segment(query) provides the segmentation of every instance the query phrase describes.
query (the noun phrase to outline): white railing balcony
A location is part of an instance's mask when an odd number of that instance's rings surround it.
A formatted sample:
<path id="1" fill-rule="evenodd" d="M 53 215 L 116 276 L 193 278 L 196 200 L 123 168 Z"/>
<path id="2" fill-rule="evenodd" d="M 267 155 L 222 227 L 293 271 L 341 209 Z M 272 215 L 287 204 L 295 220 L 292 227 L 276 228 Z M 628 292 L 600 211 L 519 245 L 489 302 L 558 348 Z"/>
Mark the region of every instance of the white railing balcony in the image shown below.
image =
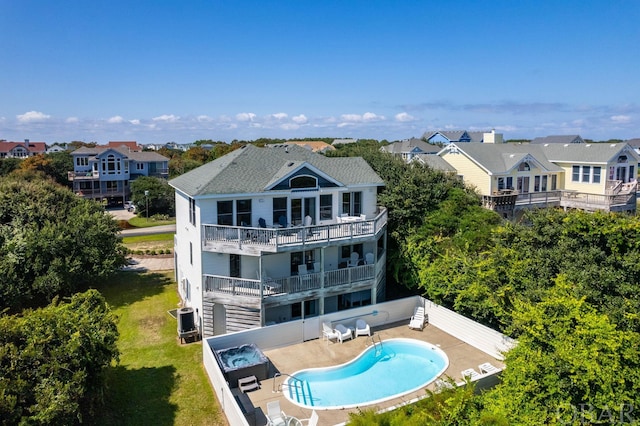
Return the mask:
<path id="1" fill-rule="evenodd" d="M 202 224 L 202 247 L 203 251 L 224 252 L 233 252 L 237 250 L 247 250 L 254 249 L 255 253 L 264 252 L 272 252 L 287 251 L 300 248 L 334 244 L 353 244 L 373 238 L 387 225 L 387 210 L 383 209 L 375 218 L 345 222 L 313 226 L 272 227 L 270 228 L 229 226 Z"/>
<path id="2" fill-rule="evenodd" d="M 292 294 L 344 285 L 349 285 L 375 279 L 375 263 L 329 271 L 290 276 L 278 278 L 260 280 L 205 274 L 203 278 L 203 287 L 205 292 L 215 296 L 216 294 L 262 298 Z"/>

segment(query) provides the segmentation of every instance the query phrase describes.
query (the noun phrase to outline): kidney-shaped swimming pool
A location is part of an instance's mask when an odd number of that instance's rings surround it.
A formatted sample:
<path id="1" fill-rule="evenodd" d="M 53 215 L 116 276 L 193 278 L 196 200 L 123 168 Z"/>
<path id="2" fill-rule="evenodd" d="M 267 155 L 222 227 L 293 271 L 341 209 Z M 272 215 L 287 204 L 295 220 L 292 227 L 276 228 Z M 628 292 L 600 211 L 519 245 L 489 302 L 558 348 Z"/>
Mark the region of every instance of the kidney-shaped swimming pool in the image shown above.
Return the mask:
<path id="1" fill-rule="evenodd" d="M 294 373 L 283 382 L 283 390 L 285 397 L 295 404 L 308 408 L 325 409 L 340 409 L 373 404 L 410 393 L 425 387 L 443 373 L 449 365 L 449 359 L 443 351 L 432 344 L 412 339 L 389 339 L 372 345 L 353 360 L 341 365 L 325 368 L 317 368 L 302 370 Z"/>

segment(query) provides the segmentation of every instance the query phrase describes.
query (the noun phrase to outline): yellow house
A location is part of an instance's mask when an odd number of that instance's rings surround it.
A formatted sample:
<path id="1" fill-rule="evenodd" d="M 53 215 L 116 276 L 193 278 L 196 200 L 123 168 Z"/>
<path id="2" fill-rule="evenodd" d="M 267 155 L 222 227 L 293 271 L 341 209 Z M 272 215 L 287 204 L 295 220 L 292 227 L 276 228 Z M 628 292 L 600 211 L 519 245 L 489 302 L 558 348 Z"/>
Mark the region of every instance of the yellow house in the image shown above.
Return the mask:
<path id="1" fill-rule="evenodd" d="M 444 148 L 437 154 L 456 169 L 458 175 L 469 185 L 475 187 L 482 196 L 484 206 L 497 211 L 510 218 L 520 209 L 534 207 L 557 206 L 587 210 L 624 211 L 636 211 L 636 180 L 640 158 L 633 148 L 626 143 L 608 144 L 604 143 L 588 144 L 561 144 L 453 143 Z"/>

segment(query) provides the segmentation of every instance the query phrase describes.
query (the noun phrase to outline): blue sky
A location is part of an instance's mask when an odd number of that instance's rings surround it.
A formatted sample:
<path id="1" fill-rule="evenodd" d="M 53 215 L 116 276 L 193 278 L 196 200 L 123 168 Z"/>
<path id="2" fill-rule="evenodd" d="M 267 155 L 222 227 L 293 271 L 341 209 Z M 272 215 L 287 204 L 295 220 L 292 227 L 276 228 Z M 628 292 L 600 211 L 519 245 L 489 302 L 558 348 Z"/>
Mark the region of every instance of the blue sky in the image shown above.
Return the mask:
<path id="1" fill-rule="evenodd" d="M 427 130 L 496 130 L 509 139 L 576 133 L 585 138 L 598 140 L 640 138 L 640 0 L 606 0 L 378 1 L 267 1 L 66 1 L 0 0 L 0 139 L 54 142 L 136 140 L 141 143 L 192 142 L 199 139 L 252 140 L 257 138 L 344 137 L 396 140 L 422 135 Z"/>

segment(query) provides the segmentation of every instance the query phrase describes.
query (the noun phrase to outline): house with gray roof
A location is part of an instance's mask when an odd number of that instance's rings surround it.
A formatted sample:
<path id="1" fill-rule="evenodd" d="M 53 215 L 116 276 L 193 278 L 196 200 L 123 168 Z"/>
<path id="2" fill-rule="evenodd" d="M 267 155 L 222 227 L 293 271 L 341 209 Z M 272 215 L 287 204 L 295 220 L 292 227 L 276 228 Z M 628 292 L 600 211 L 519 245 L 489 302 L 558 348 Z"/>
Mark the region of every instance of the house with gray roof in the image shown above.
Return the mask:
<path id="1" fill-rule="evenodd" d="M 458 175 L 466 182 L 476 188 L 483 198 L 485 207 L 498 211 L 506 217 L 512 217 L 520 210 L 527 208 L 553 206 L 591 211 L 598 210 L 635 212 L 638 165 L 640 157 L 636 151 L 626 143 L 600 144 L 575 143 L 569 144 L 505 144 L 470 143 L 447 145 L 439 154 L 445 161 L 456 169 Z"/>
<path id="2" fill-rule="evenodd" d="M 534 144 L 568 144 L 585 143 L 583 139 L 578 135 L 550 135 L 552 136 L 540 137 L 535 138 L 529 143 Z"/>
<path id="3" fill-rule="evenodd" d="M 430 144 L 418 138 L 411 138 L 400 141 L 397 141 L 381 147 L 379 151 L 388 153 L 398 157 L 408 163 L 412 161 L 417 155 L 424 154 L 435 154 L 440 151 L 441 147 Z"/>
<path id="4" fill-rule="evenodd" d="M 210 336 L 301 319 L 311 319 L 325 314 L 377 303 L 385 299 L 385 278 L 387 210 L 377 204 L 377 192 L 384 182 L 361 157 L 327 157 L 300 146 L 285 143 L 262 148 L 249 144 L 168 182 L 176 191 L 175 275 L 183 305 L 193 308 L 202 336 Z"/>
<path id="5" fill-rule="evenodd" d="M 150 176 L 168 179 L 168 165 L 169 159 L 155 152 L 139 151 L 135 142 L 110 142 L 108 146 L 82 147 L 72 152 L 74 170 L 68 172 L 68 177 L 72 184 L 73 191 L 80 196 L 90 199 L 105 200 L 109 203 L 123 203 L 130 198 L 130 182 L 141 176 Z"/>

